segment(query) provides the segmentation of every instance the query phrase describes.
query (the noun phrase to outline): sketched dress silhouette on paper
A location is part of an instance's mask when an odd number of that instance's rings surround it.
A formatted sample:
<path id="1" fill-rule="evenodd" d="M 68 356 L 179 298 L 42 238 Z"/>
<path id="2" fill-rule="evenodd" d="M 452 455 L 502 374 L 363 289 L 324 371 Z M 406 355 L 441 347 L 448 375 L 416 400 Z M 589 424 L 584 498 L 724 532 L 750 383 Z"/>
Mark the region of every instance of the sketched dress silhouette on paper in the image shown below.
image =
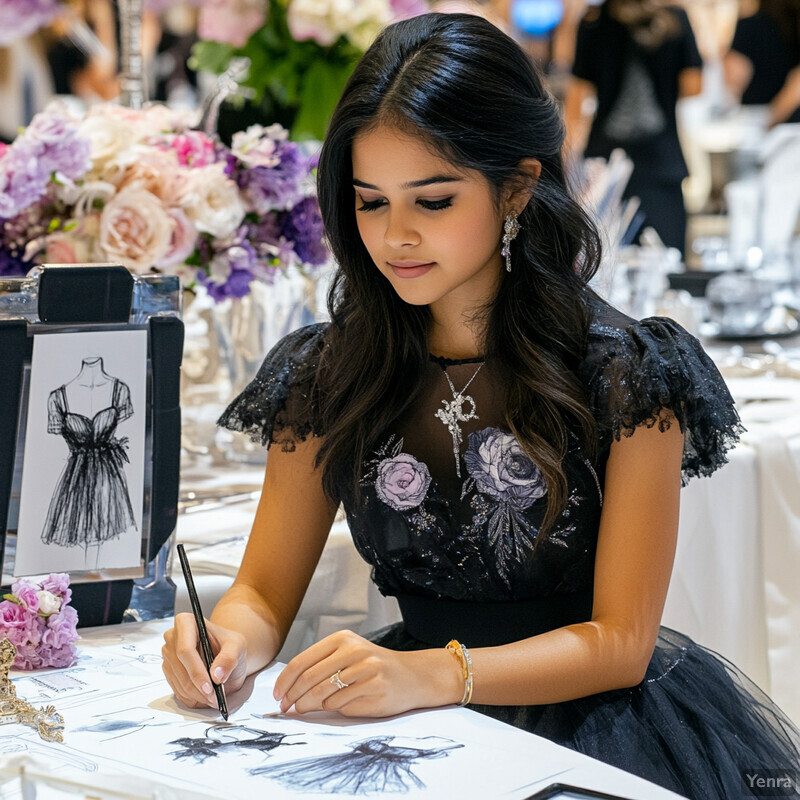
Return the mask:
<path id="1" fill-rule="evenodd" d="M 71 381 L 53 390 L 48 397 L 48 433 L 62 436 L 69 449 L 69 457 L 53 493 L 41 538 L 44 543 L 70 547 L 98 544 L 117 537 L 136 524 L 123 468 L 129 460 L 127 454 L 128 437 L 115 438 L 117 425 L 134 414 L 128 384 L 104 372 L 102 358 L 84 358 L 79 374 Z M 70 387 L 85 400 L 95 398 L 106 404 L 91 416 L 70 408 L 68 391 Z"/>
<path id="2" fill-rule="evenodd" d="M 174 761 L 181 759 L 193 759 L 202 765 L 208 758 L 216 758 L 221 753 L 242 753 L 255 751 L 266 755 L 278 747 L 289 745 L 305 744 L 305 742 L 286 742 L 286 738 L 300 734 L 273 733 L 244 726 L 225 725 L 227 726 L 212 726 L 207 728 L 203 737 L 182 737 L 168 743 L 180 746 L 179 749 L 170 752 Z"/>
<path id="3" fill-rule="evenodd" d="M 425 784 L 412 771 L 415 762 L 422 759 L 435 759 L 447 757 L 449 751 L 464 746 L 446 738 L 434 736 L 416 738 L 384 736 L 365 739 L 349 744 L 350 752 L 303 758 L 279 764 L 271 764 L 250 769 L 250 773 L 275 779 L 291 790 L 319 793 L 361 795 L 391 793 L 406 793 L 412 788 L 424 788 Z M 432 746 L 420 747 L 424 743 Z"/>

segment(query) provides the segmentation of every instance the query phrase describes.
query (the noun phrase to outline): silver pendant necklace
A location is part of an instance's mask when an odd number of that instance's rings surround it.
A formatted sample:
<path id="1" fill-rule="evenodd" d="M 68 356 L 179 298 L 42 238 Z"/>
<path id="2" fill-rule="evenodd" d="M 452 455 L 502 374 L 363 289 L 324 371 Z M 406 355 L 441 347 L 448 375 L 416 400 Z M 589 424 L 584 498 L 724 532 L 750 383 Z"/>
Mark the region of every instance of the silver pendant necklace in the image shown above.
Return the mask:
<path id="1" fill-rule="evenodd" d="M 452 400 L 441 400 L 444 408 L 436 411 L 435 416 L 448 428 L 453 440 L 453 450 L 457 476 L 461 478 L 460 465 L 460 448 L 464 437 L 458 424 L 478 418 L 475 401 L 470 395 L 465 395 L 466 391 L 485 364 L 481 363 L 475 372 L 462 389 L 458 393 L 445 367 L 443 371 L 453 396 Z M 469 407 L 464 410 L 465 403 Z"/>

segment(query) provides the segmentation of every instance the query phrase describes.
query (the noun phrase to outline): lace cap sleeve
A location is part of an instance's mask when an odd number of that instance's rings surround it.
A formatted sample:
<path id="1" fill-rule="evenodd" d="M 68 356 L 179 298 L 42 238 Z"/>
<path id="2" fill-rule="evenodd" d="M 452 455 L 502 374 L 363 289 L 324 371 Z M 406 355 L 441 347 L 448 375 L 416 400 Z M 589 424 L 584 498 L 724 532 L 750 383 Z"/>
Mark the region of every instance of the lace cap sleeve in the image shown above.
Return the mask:
<path id="1" fill-rule="evenodd" d="M 220 426 L 249 435 L 252 440 L 268 447 L 272 444 L 279 444 L 286 450 L 292 450 L 296 442 L 305 440 L 308 435 L 322 435 L 309 395 L 327 324 L 315 324 L 296 330 L 279 341 L 267 355 L 255 378 L 231 403 L 218 420 Z"/>
<path id="2" fill-rule="evenodd" d="M 596 320 L 590 327 L 587 357 L 584 363 L 584 376 L 589 393 L 589 401 L 598 423 L 601 453 L 623 435 L 630 436 L 638 425 L 666 425 L 659 415 L 666 408 L 673 412 L 685 437 L 682 467 L 682 479 L 684 484 L 693 476 L 708 476 L 727 461 L 726 453 L 736 443 L 743 429 L 731 395 L 719 372 L 697 339 L 672 320 L 658 317 L 633 322 L 620 315 L 628 323 L 624 327 Z"/>

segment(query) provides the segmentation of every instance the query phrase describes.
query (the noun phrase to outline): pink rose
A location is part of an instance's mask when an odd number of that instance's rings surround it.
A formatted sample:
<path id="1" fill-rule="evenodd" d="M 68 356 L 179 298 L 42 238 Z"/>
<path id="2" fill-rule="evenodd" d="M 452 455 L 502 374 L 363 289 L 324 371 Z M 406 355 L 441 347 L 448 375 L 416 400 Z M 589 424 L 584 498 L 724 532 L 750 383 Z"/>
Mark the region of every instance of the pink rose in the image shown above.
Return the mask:
<path id="1" fill-rule="evenodd" d="M 136 160 L 125 166 L 123 175 L 119 184 L 119 189 L 130 188 L 145 189 L 167 205 L 177 201 L 183 191 L 185 180 L 183 173 L 177 162 L 177 156 L 170 151 L 163 151 L 151 149 L 137 154 Z"/>
<path id="2" fill-rule="evenodd" d="M 66 604 L 71 597 L 71 589 L 69 589 L 70 580 L 68 573 L 52 573 L 42 580 L 40 585 L 42 589 L 63 597 Z"/>
<path id="3" fill-rule="evenodd" d="M 179 163 L 183 166 L 200 167 L 216 162 L 216 154 L 213 141 L 205 134 L 199 131 L 189 131 L 173 136 L 168 141 L 170 149 L 175 152 Z"/>
<path id="4" fill-rule="evenodd" d="M 427 466 L 410 455 L 402 453 L 392 458 L 387 458 L 380 462 L 377 468 L 377 477 L 375 483 L 376 492 L 381 500 L 388 505 L 398 511 L 403 511 L 420 505 L 424 499 L 431 481 L 431 477 Z"/>
<path id="5" fill-rule="evenodd" d="M 17 647 L 27 644 L 38 645 L 41 639 L 41 625 L 38 616 L 34 613 L 30 612 L 23 607 L 11 601 L 3 600 L 0 604 L 0 635 L 5 636 Z"/>
<path id="6" fill-rule="evenodd" d="M 76 630 L 78 618 L 75 609 L 71 606 L 64 606 L 60 612 L 47 618 L 47 623 L 41 635 L 41 644 L 49 648 L 58 648 L 76 641 L 79 637 Z"/>
<path id="7" fill-rule="evenodd" d="M 180 208 L 168 208 L 167 213 L 172 222 L 172 232 L 169 246 L 166 253 L 157 263 L 158 268 L 171 267 L 183 263 L 194 250 L 197 242 L 198 233 L 193 223 Z"/>
<path id="8" fill-rule="evenodd" d="M 42 658 L 43 662 L 42 666 L 57 668 L 62 668 L 71 666 L 76 659 L 76 649 L 71 645 L 63 645 L 65 646 L 47 651 Z"/>
<path id="9" fill-rule="evenodd" d="M 26 579 L 21 579 L 13 583 L 11 589 L 11 593 L 17 597 L 23 606 L 33 612 L 39 611 L 39 600 L 37 594 L 38 587 Z"/>
<path id="10" fill-rule="evenodd" d="M 163 258 L 169 248 L 172 236 L 172 221 L 159 199 L 147 190 L 132 186 L 122 190 L 107 203 L 101 214 L 99 245 L 109 260 L 116 260 L 138 273 L 146 273 Z"/>
<path id="11" fill-rule="evenodd" d="M 82 260 L 77 257 L 75 249 L 75 242 L 71 236 L 61 233 L 49 235 L 46 240 L 45 259 L 45 263 L 66 264 L 76 263 Z"/>
<path id="12" fill-rule="evenodd" d="M 337 26 L 332 22 L 328 7 L 313 0 L 293 0 L 287 10 L 287 25 L 293 39 L 298 41 L 313 40 L 323 47 L 332 45 L 341 34 Z"/>
<path id="13" fill-rule="evenodd" d="M 35 647 L 28 645 L 17 645 L 17 654 L 13 663 L 13 668 L 24 670 L 32 670 L 41 668 L 47 666 L 41 654 Z"/>
<path id="14" fill-rule="evenodd" d="M 235 47 L 243 47 L 251 35 L 262 26 L 266 18 L 266 0 L 208 0 L 201 5 L 198 22 L 198 34 L 200 38 L 229 44 Z"/>

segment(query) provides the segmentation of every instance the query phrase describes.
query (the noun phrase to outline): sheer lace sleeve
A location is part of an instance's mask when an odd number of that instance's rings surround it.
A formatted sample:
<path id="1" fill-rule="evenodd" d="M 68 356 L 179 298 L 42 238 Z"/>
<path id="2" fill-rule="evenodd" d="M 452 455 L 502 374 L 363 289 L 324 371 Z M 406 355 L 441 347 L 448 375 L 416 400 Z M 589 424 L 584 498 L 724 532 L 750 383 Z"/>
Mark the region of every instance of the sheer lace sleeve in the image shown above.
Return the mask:
<path id="1" fill-rule="evenodd" d="M 316 324 L 299 329 L 289 334 L 276 344 L 266 357 L 255 378 L 230 404 L 217 422 L 220 426 L 249 435 L 251 439 L 268 447 L 272 444 L 280 444 L 284 450 L 291 451 L 296 442 L 305 440 L 308 435 L 322 435 L 309 395 L 327 324 Z"/>
<path id="2" fill-rule="evenodd" d="M 684 485 L 691 477 L 709 475 L 727 461 L 726 453 L 737 441 L 743 429 L 731 396 L 719 372 L 698 341 L 671 319 L 655 317 L 635 322 L 614 311 L 617 318 L 598 319 L 590 327 L 587 356 L 583 368 L 590 403 L 598 423 L 600 451 L 604 453 L 614 439 L 631 435 L 637 426 L 659 424 L 663 429 L 670 424 L 658 415 L 665 409 L 672 410 L 685 436 L 682 472 Z"/>

